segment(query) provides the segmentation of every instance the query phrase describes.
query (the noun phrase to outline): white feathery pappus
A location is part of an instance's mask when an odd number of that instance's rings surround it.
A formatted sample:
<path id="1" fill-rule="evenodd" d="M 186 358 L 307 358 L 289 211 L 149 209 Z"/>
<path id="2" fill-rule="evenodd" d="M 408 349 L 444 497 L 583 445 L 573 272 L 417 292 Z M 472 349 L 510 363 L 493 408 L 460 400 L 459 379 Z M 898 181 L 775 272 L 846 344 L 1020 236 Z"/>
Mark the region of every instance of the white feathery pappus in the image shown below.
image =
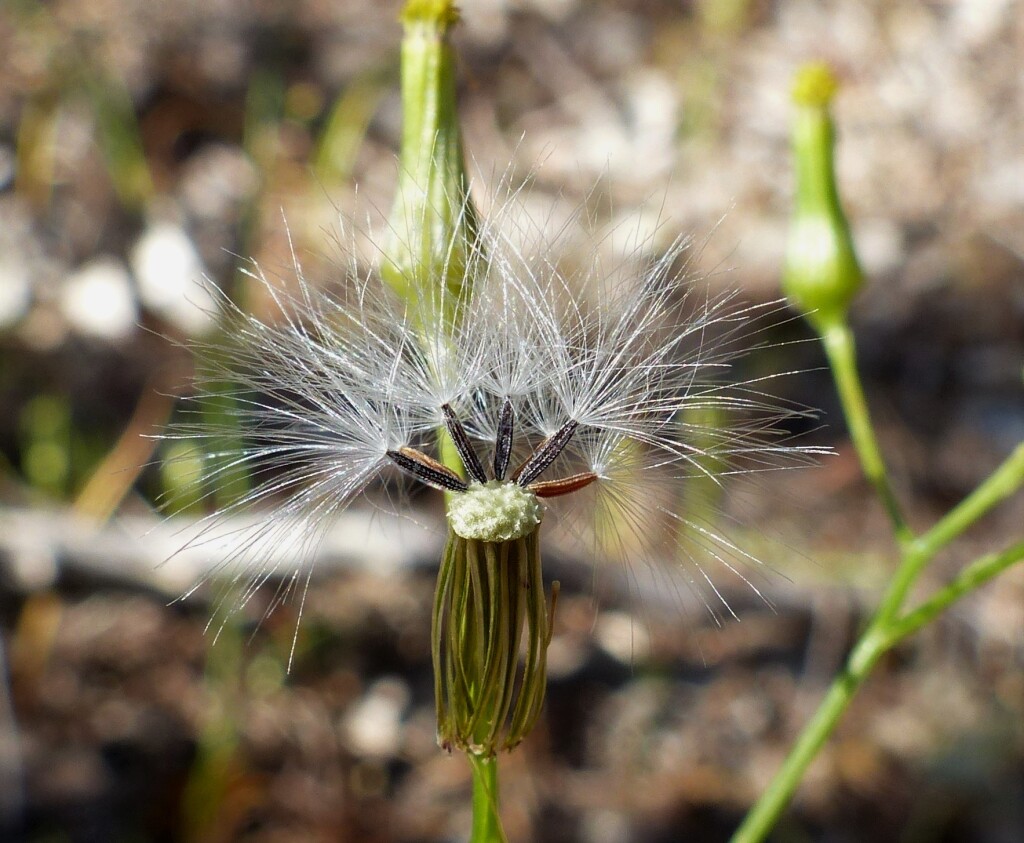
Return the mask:
<path id="1" fill-rule="evenodd" d="M 278 310 L 276 320 L 257 319 L 220 294 L 222 331 L 215 342 L 194 344 L 201 369 L 190 405 L 229 398 L 231 420 L 219 430 L 202 414 L 171 429 L 166 437 L 187 439 L 218 453 L 202 482 L 209 486 L 238 473 L 249 477 L 249 492 L 205 519 L 198 543 L 213 542 L 239 529 L 213 576 L 227 583 L 220 617 L 242 609 L 264 583 L 278 584 L 273 605 L 292 595 L 303 601 L 313 570 L 304 564 L 282 571 L 265 550 L 278 542 L 311 550 L 333 518 L 374 485 L 420 482 L 458 496 L 477 483 L 517 483 L 543 499 L 559 529 L 584 541 L 594 561 L 649 562 L 681 575 L 713 613 L 732 612 L 714 583 L 722 572 L 748 582 L 747 571 L 761 563 L 702 518 L 679 508 L 688 483 L 698 477 L 719 485 L 726 477 L 807 464 L 825 449 L 791 445 L 779 423 L 808 410 L 783 404 L 766 393 L 763 379 L 730 381 L 733 363 L 757 345 L 759 330 L 782 305 L 740 305 L 735 294 L 712 294 L 707 283 L 688 277 L 685 268 L 686 241 L 679 240 L 649 258 L 649 244 L 641 241 L 626 264 L 604 271 L 595 248 L 592 261 L 570 266 L 558 252 L 558 240 L 511 212 L 515 199 L 482 221 L 460 285 L 425 285 L 413 305 L 400 299 L 378 276 L 351 256 L 338 292 L 326 292 L 305 278 L 298 260 L 289 283 L 271 281 L 255 264 L 249 269 Z M 437 430 L 449 430 L 467 471 L 462 475 L 440 464 Z M 233 514 L 259 508 L 261 518 L 238 529 Z"/>

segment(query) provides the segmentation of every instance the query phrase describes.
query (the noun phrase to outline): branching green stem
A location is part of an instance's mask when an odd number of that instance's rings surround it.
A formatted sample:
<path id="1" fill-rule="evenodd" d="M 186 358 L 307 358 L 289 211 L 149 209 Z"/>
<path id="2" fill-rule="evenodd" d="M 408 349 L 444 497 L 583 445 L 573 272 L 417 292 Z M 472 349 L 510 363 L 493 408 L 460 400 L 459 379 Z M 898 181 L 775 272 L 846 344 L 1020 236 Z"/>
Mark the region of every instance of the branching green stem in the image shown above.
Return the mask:
<path id="1" fill-rule="evenodd" d="M 886 638 L 870 628 L 860 639 L 852 652 L 845 667 L 832 683 L 825 697 L 793 746 L 780 769 L 731 839 L 731 843 L 756 843 L 765 839 L 790 801 L 806 770 L 830 735 L 855 694 L 887 646 Z"/>
<path id="2" fill-rule="evenodd" d="M 902 563 L 893 578 L 880 605 L 878 613 L 884 620 L 892 620 L 903 606 L 909 592 L 921 572 L 940 550 L 946 546 L 995 506 L 1014 493 L 1024 482 L 1024 443 L 1021 443 L 1001 465 L 970 494 L 928 531 L 903 548 Z"/>
<path id="3" fill-rule="evenodd" d="M 864 473 L 887 512 L 898 547 L 899 563 L 864 631 L 854 645 L 843 668 L 793 746 L 781 768 L 732 838 L 732 843 L 757 843 L 767 836 L 790 801 L 809 766 L 835 728 L 844 711 L 882 654 L 936 618 L 942 611 L 1024 557 L 1024 541 L 1003 551 L 980 557 L 912 609 L 907 609 L 908 598 L 927 566 L 942 549 L 1024 484 L 1024 443 L 1020 444 L 1004 463 L 926 533 L 917 536 L 911 528 L 894 493 L 871 421 L 856 362 L 855 343 L 846 318 L 849 306 L 864 280 L 837 189 L 833 156 L 835 134 L 829 106 L 838 84 L 834 73 L 825 65 L 809 64 L 798 72 L 793 94 L 797 110 L 792 134 L 797 179 L 796 206 L 790 232 L 783 286 L 789 301 L 801 309 L 822 339 L 849 431 Z"/>
<path id="4" fill-rule="evenodd" d="M 1020 444 L 1002 465 L 930 530 L 916 538 L 907 525 L 891 489 L 883 461 L 874 436 L 856 367 L 852 336 L 846 323 L 835 323 L 824 329 L 823 338 L 853 440 L 865 473 L 888 511 L 899 546 L 901 561 L 875 613 L 852 650 L 843 671 L 836 677 L 809 723 L 805 727 L 775 777 L 732 838 L 732 843 L 756 843 L 765 839 L 788 804 L 812 761 L 830 736 L 844 711 L 881 656 L 895 645 L 930 622 L 953 603 L 1024 558 L 1024 541 L 1002 552 L 983 556 L 966 567 L 957 577 L 909 612 L 903 612 L 906 601 L 919 576 L 935 555 L 991 509 L 1024 485 L 1024 443 Z"/>
<path id="5" fill-rule="evenodd" d="M 935 619 L 939 614 L 959 599 L 990 580 L 1010 567 L 1024 559 L 1024 542 L 1020 542 L 1001 552 L 986 555 L 975 560 L 952 581 L 923 602 L 918 607 L 904 615 L 888 627 L 889 647 L 912 634 Z"/>

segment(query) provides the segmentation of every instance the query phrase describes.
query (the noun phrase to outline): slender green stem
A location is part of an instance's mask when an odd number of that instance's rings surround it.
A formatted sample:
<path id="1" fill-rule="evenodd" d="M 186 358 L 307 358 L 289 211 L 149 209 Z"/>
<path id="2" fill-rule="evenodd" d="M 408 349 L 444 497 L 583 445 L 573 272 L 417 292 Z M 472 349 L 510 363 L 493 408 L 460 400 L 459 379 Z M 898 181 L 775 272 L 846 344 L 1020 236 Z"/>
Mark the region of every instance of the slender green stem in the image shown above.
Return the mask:
<path id="1" fill-rule="evenodd" d="M 887 630 L 887 634 L 890 646 L 907 637 L 932 621 L 943 611 L 959 599 L 990 580 L 1005 570 L 1024 559 L 1024 542 L 1020 542 L 1002 552 L 985 555 L 974 561 L 952 581 L 923 602 L 919 606 L 892 623 Z"/>
<path id="2" fill-rule="evenodd" d="M 1017 447 L 998 469 L 924 535 L 915 537 L 906 523 L 888 481 L 885 466 L 872 429 L 857 370 L 852 336 L 847 325 L 837 320 L 825 329 L 823 337 L 851 434 L 866 476 L 872 483 L 890 517 L 899 544 L 901 561 L 869 624 L 851 652 L 844 670 L 836 677 L 809 723 L 805 726 L 778 773 L 732 838 L 732 843 L 755 843 L 766 837 L 790 801 L 807 770 L 880 656 L 897 643 L 928 623 L 951 604 L 1024 557 L 1024 543 L 1016 544 L 1006 551 L 981 557 L 963 570 L 959 576 L 906 615 L 899 616 L 908 595 L 923 570 L 936 554 L 995 506 L 1024 485 L 1024 443 Z"/>
<path id="3" fill-rule="evenodd" d="M 922 572 L 935 555 L 992 508 L 1024 485 L 1024 443 L 968 496 L 927 532 L 917 537 L 906 520 L 893 491 L 871 422 L 857 367 L 854 340 L 846 319 L 847 307 L 863 280 L 835 186 L 833 162 L 833 125 L 827 108 L 835 87 L 835 79 L 827 68 L 808 66 L 799 77 L 794 97 L 801 108 L 794 127 L 794 149 L 797 159 L 798 205 L 790 240 L 784 284 L 788 297 L 802 308 L 822 338 L 852 440 L 865 475 L 874 488 L 889 517 L 899 549 L 900 562 L 864 632 L 853 647 L 843 671 L 834 680 L 814 715 L 800 734 L 778 773 L 732 838 L 733 843 L 756 843 L 767 836 L 794 794 L 807 769 L 833 731 L 848 704 L 884 652 L 931 621 L 954 602 L 1024 558 L 1024 541 L 1004 551 L 978 558 L 950 582 L 909 612 L 904 611 L 907 599 Z"/>
<path id="4" fill-rule="evenodd" d="M 903 549 L 902 562 L 871 621 L 852 651 L 844 670 L 834 681 L 812 718 L 801 733 L 778 773 L 732 838 L 732 843 L 754 843 L 765 838 L 793 796 L 808 767 L 830 735 L 855 694 L 881 655 L 904 638 L 921 628 L 961 597 L 972 591 L 1024 557 L 1024 542 L 1016 544 L 1004 552 L 981 557 L 970 565 L 955 579 L 906 615 L 897 617 L 906 597 L 921 571 L 934 555 L 994 506 L 1018 489 L 1024 481 L 1024 447 L 1022 443 L 1003 464 L 933 528 Z"/>
<path id="5" fill-rule="evenodd" d="M 819 707 L 800 735 L 776 776 L 732 838 L 732 843 L 755 843 L 766 837 L 791 799 L 806 770 L 830 735 L 855 694 L 881 655 L 900 641 L 922 628 L 960 598 L 979 587 L 1024 558 L 1024 542 L 1020 542 L 1001 552 L 980 557 L 951 582 L 912 611 L 895 621 L 877 615 L 853 650 L 843 671 L 833 682 Z"/>
<path id="6" fill-rule="evenodd" d="M 830 364 L 852 440 L 866 477 L 873 485 L 891 520 L 894 532 L 901 547 L 909 545 L 915 539 L 890 485 L 884 461 L 875 436 L 856 364 L 854 339 L 848 325 L 844 321 L 836 319 L 822 329 L 822 340 Z"/>
<path id="7" fill-rule="evenodd" d="M 731 839 L 731 843 L 756 843 L 765 839 L 790 801 L 806 770 L 829 737 L 857 691 L 887 646 L 886 638 L 876 629 L 869 629 L 854 648 L 844 669 L 834 680 L 821 704 L 793 746 L 779 771 Z"/>
<path id="8" fill-rule="evenodd" d="M 466 753 L 472 768 L 472 788 L 473 822 L 470 843 L 507 843 L 498 812 L 498 770 L 497 759 L 493 757 L 481 757 L 470 753 Z"/>
<path id="9" fill-rule="evenodd" d="M 934 553 L 949 543 L 995 506 L 1015 493 L 1024 482 L 1024 442 L 1022 442 L 999 467 L 959 504 L 945 516 L 931 529 L 920 538 L 919 542 L 927 552 Z"/>
<path id="10" fill-rule="evenodd" d="M 919 574 L 935 555 L 991 509 L 1011 495 L 1024 483 L 1024 443 L 1021 443 L 1005 461 L 970 494 L 928 531 L 903 549 L 903 560 L 892 580 L 880 605 L 878 614 L 886 620 L 893 620 L 902 607 Z"/>

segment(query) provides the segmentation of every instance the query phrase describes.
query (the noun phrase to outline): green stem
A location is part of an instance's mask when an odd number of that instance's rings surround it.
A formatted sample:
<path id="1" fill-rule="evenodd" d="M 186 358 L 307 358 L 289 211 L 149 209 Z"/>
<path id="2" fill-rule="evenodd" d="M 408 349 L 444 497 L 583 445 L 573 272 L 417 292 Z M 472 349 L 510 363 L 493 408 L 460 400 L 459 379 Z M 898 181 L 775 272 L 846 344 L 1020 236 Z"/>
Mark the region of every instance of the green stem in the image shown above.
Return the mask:
<path id="1" fill-rule="evenodd" d="M 814 715 L 801 733 L 779 771 L 732 838 L 732 843 L 755 843 L 766 837 L 792 798 L 808 767 L 832 732 L 852 699 L 880 656 L 896 644 L 931 621 L 952 604 L 1024 557 L 1024 542 L 1016 544 L 1004 552 L 981 557 L 972 563 L 955 579 L 906 615 L 898 616 L 907 595 L 928 562 L 944 547 L 994 506 L 1008 497 L 1024 483 L 1024 446 L 1023 442 L 999 468 L 928 532 L 903 547 L 902 561 L 870 623 L 854 647 L 843 671 L 833 682 Z"/>
<path id="2" fill-rule="evenodd" d="M 794 148 L 797 166 L 797 211 L 791 231 L 784 282 L 787 296 L 803 309 L 822 338 L 852 440 L 864 472 L 888 514 L 899 548 L 900 563 L 864 632 L 853 647 L 843 671 L 833 681 L 819 707 L 797 739 L 783 765 L 733 837 L 731 843 L 756 843 L 768 835 L 794 794 L 808 768 L 880 656 L 904 638 L 926 625 L 954 602 L 1024 558 L 1024 541 L 1002 552 L 979 557 L 950 582 L 909 612 L 903 613 L 907 598 L 922 572 L 935 555 L 992 508 L 1024 485 L 1024 443 L 991 475 L 932 528 L 918 538 L 908 524 L 893 491 L 871 421 L 857 367 L 854 339 L 845 318 L 850 301 L 860 287 L 862 276 L 835 185 L 833 161 L 834 131 L 828 107 L 836 82 L 828 68 L 811 65 L 800 73 L 793 96 L 800 108 L 794 124 Z"/>
<path id="3" fill-rule="evenodd" d="M 890 646 L 907 637 L 932 621 L 943 611 L 963 596 L 979 587 L 1010 567 L 1024 559 L 1024 542 L 1020 542 L 1000 553 L 989 554 L 974 561 L 952 581 L 923 602 L 916 608 L 892 623 L 887 632 Z"/>
<path id="4" fill-rule="evenodd" d="M 829 322 L 822 330 L 822 340 L 830 364 L 852 440 L 862 466 L 864 474 L 874 487 L 889 516 L 896 537 L 901 547 L 907 547 L 914 538 L 890 485 L 884 461 L 875 436 L 856 364 L 855 347 L 852 333 L 845 321 L 837 319 Z"/>
<path id="5" fill-rule="evenodd" d="M 497 778 L 498 766 L 496 757 L 483 757 L 467 753 L 472 772 L 472 787 L 473 822 L 470 843 L 507 843 L 498 812 L 498 782 Z"/>
<path id="6" fill-rule="evenodd" d="M 796 741 L 780 769 L 731 839 L 731 843 L 756 843 L 765 839 L 790 801 L 805 772 L 833 731 L 843 713 L 879 658 L 888 646 L 888 640 L 875 628 L 869 628 L 854 648 L 843 671 L 836 677 L 819 707 Z"/>
<path id="7" fill-rule="evenodd" d="M 918 540 L 924 549 L 932 554 L 948 544 L 996 505 L 1014 494 L 1024 483 L 1024 442 L 1021 442 L 1005 461 L 971 493 Z"/>
<path id="8" fill-rule="evenodd" d="M 888 621 L 895 618 L 920 573 L 935 555 L 991 509 L 1015 492 L 1024 482 L 1024 443 L 1021 443 L 1002 464 L 971 493 L 927 532 L 904 547 L 902 563 L 893 578 L 879 607 L 878 614 Z"/>

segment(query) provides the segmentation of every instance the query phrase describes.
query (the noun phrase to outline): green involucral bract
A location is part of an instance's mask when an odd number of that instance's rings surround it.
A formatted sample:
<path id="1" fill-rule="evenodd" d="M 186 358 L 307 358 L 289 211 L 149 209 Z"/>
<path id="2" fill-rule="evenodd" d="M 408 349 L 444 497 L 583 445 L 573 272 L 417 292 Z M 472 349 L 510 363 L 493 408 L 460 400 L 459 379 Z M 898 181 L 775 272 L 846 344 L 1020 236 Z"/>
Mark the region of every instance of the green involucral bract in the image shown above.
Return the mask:
<path id="1" fill-rule="evenodd" d="M 492 757 L 500 750 L 513 748 L 530 732 L 540 712 L 546 687 L 546 656 L 558 586 L 554 584 L 549 607 L 543 588 L 537 527 L 508 541 L 489 541 L 463 537 L 451 528 L 441 562 L 433 612 L 432 645 L 439 745 L 449 750 L 457 749 L 483 757 Z M 526 656 L 520 660 L 521 646 Z"/>
<path id="2" fill-rule="evenodd" d="M 402 16 L 405 32 L 402 44 L 401 74 L 403 113 L 399 182 L 388 226 L 391 233 L 384 247 L 383 277 L 411 307 L 428 307 L 433 313 L 420 314 L 424 325 L 432 325 L 437 315 L 449 320 L 456 320 L 468 263 L 476 244 L 478 224 L 475 208 L 471 203 L 457 115 L 455 53 L 447 39 L 449 28 L 459 19 L 453 3 L 442 0 L 420 0 L 407 4 Z"/>

